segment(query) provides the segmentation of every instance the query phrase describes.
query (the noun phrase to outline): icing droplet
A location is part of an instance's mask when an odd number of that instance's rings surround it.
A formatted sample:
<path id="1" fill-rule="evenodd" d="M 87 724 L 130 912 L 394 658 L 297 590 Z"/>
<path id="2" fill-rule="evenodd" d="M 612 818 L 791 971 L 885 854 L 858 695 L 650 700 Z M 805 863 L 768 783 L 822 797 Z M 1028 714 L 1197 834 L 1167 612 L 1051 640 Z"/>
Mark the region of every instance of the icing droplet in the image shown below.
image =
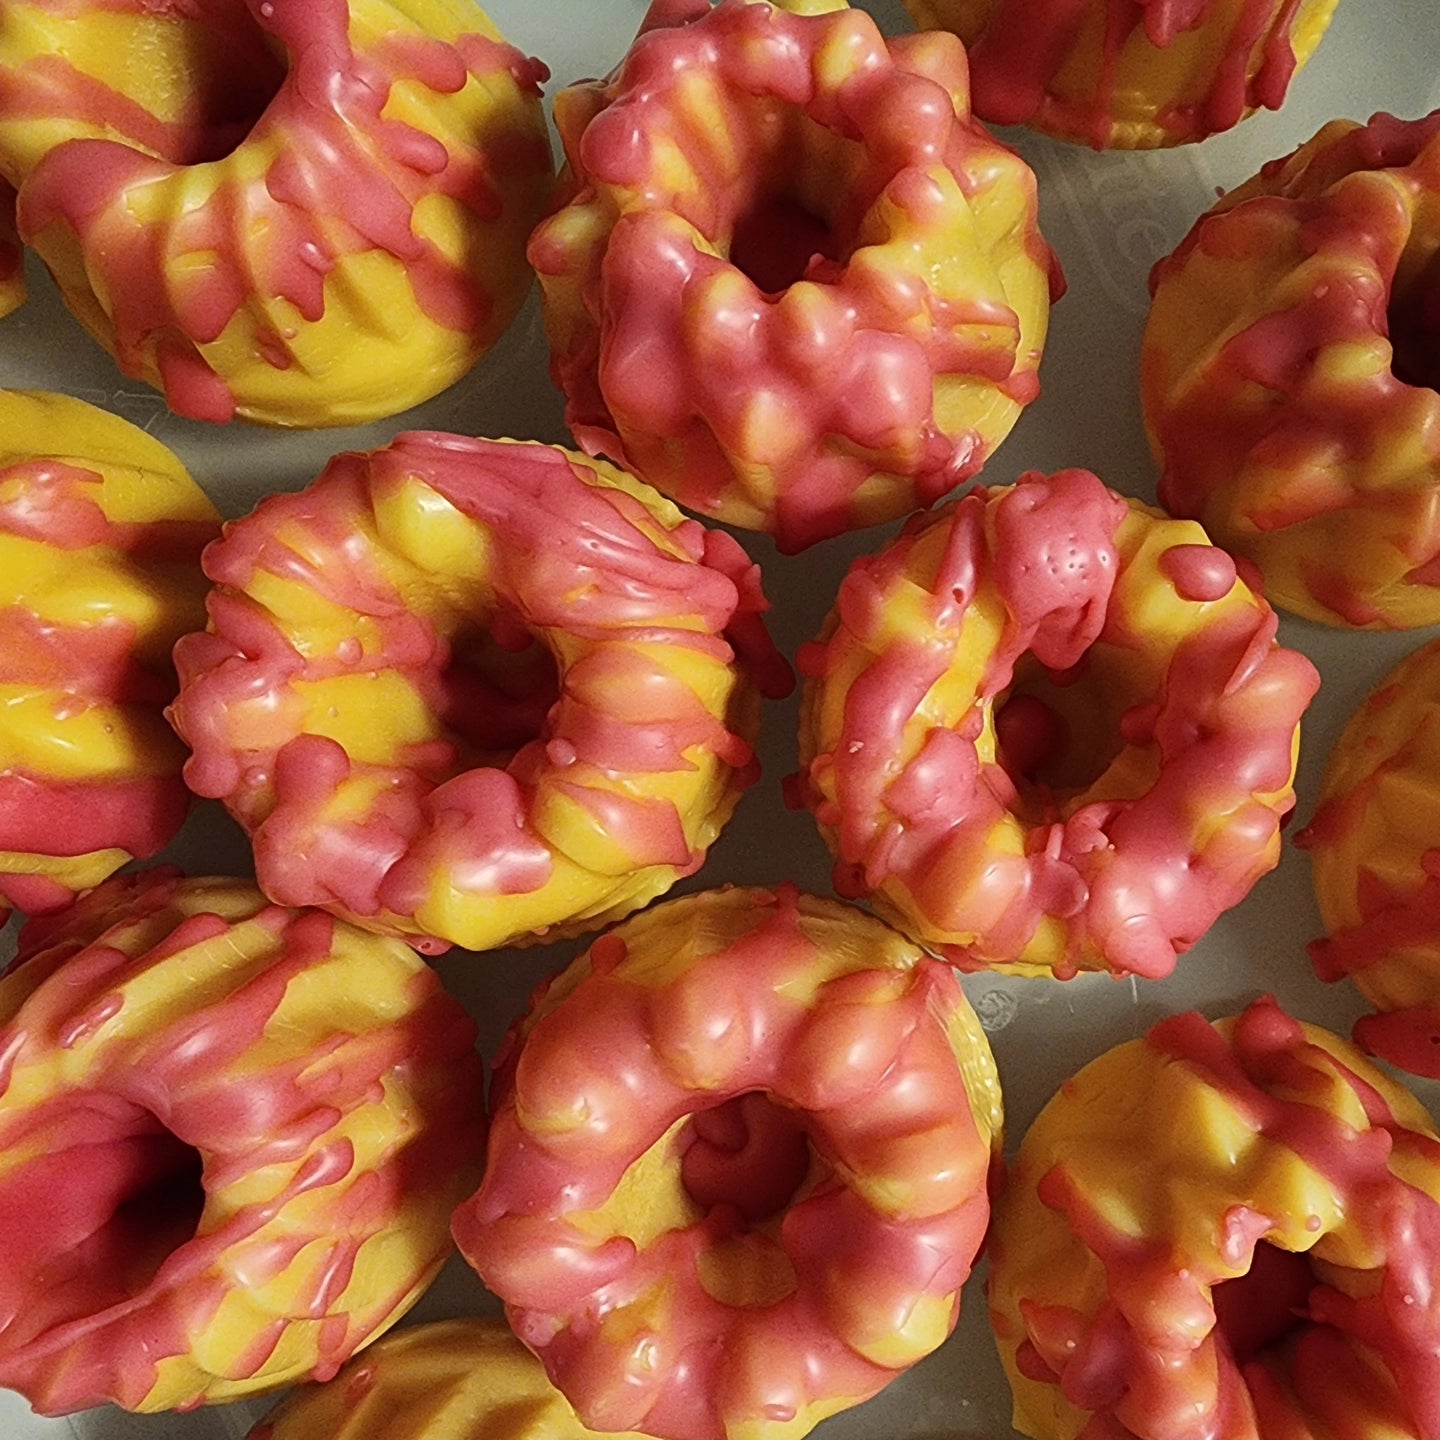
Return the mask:
<path id="1" fill-rule="evenodd" d="M 579 757 L 578 751 L 573 743 L 561 737 L 557 737 L 550 740 L 545 747 L 545 753 L 550 762 L 559 767 L 567 767 L 575 764 Z"/>
<path id="2" fill-rule="evenodd" d="M 1223 550 L 1211 544 L 1175 545 L 1164 553 L 1159 562 L 1160 571 L 1172 584 L 1181 599 L 1193 602 L 1218 601 L 1230 593 L 1236 583 L 1237 571 L 1234 559 Z"/>

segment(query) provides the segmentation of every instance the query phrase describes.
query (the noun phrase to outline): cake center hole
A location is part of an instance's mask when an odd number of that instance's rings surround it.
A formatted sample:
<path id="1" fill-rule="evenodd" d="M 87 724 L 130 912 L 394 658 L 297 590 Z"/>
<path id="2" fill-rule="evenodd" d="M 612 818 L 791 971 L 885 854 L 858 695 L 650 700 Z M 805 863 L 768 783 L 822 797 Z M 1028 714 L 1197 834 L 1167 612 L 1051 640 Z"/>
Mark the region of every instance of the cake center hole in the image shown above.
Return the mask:
<path id="1" fill-rule="evenodd" d="M 878 181 L 866 149 L 856 139 L 821 124 L 800 107 L 772 97 L 753 97 L 736 116 L 738 142 L 727 149 L 713 192 L 722 196 L 716 212 L 695 218 L 701 229 L 713 236 L 721 253 L 763 293 L 775 297 L 803 279 L 833 283 L 855 248 Z"/>
<path id="2" fill-rule="evenodd" d="M 124 53 L 115 57 L 115 74 L 127 76 L 135 97 L 160 123 L 156 134 L 131 137 L 177 164 L 195 164 L 224 159 L 243 143 L 281 87 L 288 69 L 280 46 L 263 32 L 243 0 L 213 0 L 210 4 L 192 7 L 157 6 L 124 27 Z"/>
<path id="3" fill-rule="evenodd" d="M 735 1206 L 748 1224 L 756 1224 L 786 1209 L 810 1171 L 811 1151 L 807 1130 L 794 1112 L 753 1091 L 692 1115 L 682 1136 L 681 1181 L 690 1198 L 706 1209 L 719 1205 Z"/>
<path id="4" fill-rule="evenodd" d="M 14 1345 L 82 1314 L 94 1314 L 139 1295 L 151 1284 L 164 1261 L 196 1235 L 205 1203 L 201 1155 L 146 1110 L 109 1094 L 72 1097 L 64 1120 L 68 1143 L 17 1168 L 0 1185 L 0 1203 L 10 1213 L 32 1217 L 27 1224 L 8 1227 L 0 1239 L 0 1301 L 16 1319 L 7 1336 Z"/>
<path id="5" fill-rule="evenodd" d="M 442 671 L 442 695 L 436 710 L 447 727 L 489 763 L 503 766 L 520 748 L 544 734 L 547 718 L 560 693 L 558 669 L 554 657 L 513 612 L 499 609 L 483 623 L 466 623 L 450 636 L 448 660 Z"/>
<path id="6" fill-rule="evenodd" d="M 730 261 L 765 294 L 778 294 L 806 276 L 816 258 L 833 262 L 844 261 L 843 244 L 825 219 L 790 194 L 766 194 L 741 213 L 735 224 L 730 247 Z"/>
<path id="7" fill-rule="evenodd" d="M 194 1237 L 205 1203 L 202 1160 L 198 1151 L 155 1122 L 155 1129 L 132 1138 L 134 1172 L 119 1185 L 112 1221 L 120 1246 L 133 1249 L 139 1266 L 130 1283 L 148 1284 L 158 1266 L 169 1254 Z"/>
<path id="8" fill-rule="evenodd" d="M 998 761 L 1019 789 L 1037 788 L 1057 797 L 1083 792 L 1103 774 L 1124 746 L 1107 686 L 1099 674 L 1091 673 L 1088 657 L 1083 669 L 1057 676 L 1035 662 L 1021 662 L 1011 687 L 994 709 Z"/>
<path id="9" fill-rule="evenodd" d="M 1306 1254 L 1291 1252 L 1261 1241 L 1255 1245 L 1251 1266 L 1245 1275 L 1221 1282 L 1212 1289 L 1212 1301 L 1216 1314 L 1216 1326 L 1238 1363 L 1244 1363 L 1289 1334 L 1304 1319 L 1309 1295 L 1317 1280 Z"/>
<path id="10" fill-rule="evenodd" d="M 1389 331 L 1393 354 L 1391 371 L 1403 384 L 1440 391 L 1440 251 L 1436 251 L 1411 282 L 1393 287 L 1388 312 Z"/>

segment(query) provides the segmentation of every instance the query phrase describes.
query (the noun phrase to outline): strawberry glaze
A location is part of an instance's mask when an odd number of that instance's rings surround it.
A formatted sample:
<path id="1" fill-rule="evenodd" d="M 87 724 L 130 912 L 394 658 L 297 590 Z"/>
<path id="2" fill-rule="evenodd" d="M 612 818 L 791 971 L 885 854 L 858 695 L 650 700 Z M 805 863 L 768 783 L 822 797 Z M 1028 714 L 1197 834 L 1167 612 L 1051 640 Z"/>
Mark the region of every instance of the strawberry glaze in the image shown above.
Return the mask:
<path id="1" fill-rule="evenodd" d="M 349 931 L 324 914 L 280 911 L 239 881 L 185 881 L 169 870 L 108 880 L 62 916 L 29 922 L 0 998 L 0 1384 L 22 1391 L 40 1413 L 59 1414 L 111 1400 L 133 1410 L 181 1408 L 331 1374 L 352 1352 L 410 1306 L 446 1256 L 448 1211 L 472 1179 L 485 1134 L 474 1024 L 417 957 L 398 943 Z"/>
<path id="2" fill-rule="evenodd" d="M 1440 621 L 1440 402 L 1428 366 L 1440 329 L 1440 276 L 1431 264 L 1437 244 L 1434 198 L 1440 191 L 1440 115 L 1419 121 L 1377 115 L 1365 127 L 1337 120 L 1219 202 L 1152 273 L 1153 302 L 1142 347 L 1142 399 L 1153 450 L 1162 468 L 1158 498 L 1171 513 L 1200 519 L 1215 540 L 1259 565 L 1274 603 L 1325 623 L 1364 628 L 1401 628 Z"/>
<path id="3" fill-rule="evenodd" d="M 183 686 L 171 718 L 194 752 L 185 775 L 195 793 L 223 800 L 253 835 L 259 884 L 280 903 L 321 905 L 430 945 L 451 941 L 485 949 L 571 919 L 594 924 L 615 903 L 623 914 L 699 865 L 706 845 L 757 770 L 753 749 L 758 694 L 786 693 L 792 677 L 764 631 L 759 573 L 733 540 L 667 509 L 596 477 L 592 464 L 553 448 L 414 432 L 369 455 L 339 455 L 304 493 L 269 498 L 206 552 L 211 633 L 183 638 L 175 652 Z M 466 627 L 488 628 L 511 651 L 536 641 L 554 660 L 559 695 L 511 756 L 481 753 L 458 725 L 448 724 L 456 639 Z M 352 686 L 340 703 L 349 738 L 312 732 L 330 722 L 309 712 L 307 694 L 317 683 L 388 679 L 431 720 L 396 731 L 383 706 Z M 404 528 L 385 521 L 406 508 L 455 515 L 466 539 L 453 557 L 404 554 Z M 276 582 L 301 588 L 294 604 Z M 319 597 L 324 626 L 306 596 Z M 457 911 L 437 910 L 453 894 Z M 338 791 L 357 800 L 336 807 Z"/>
<path id="4" fill-rule="evenodd" d="M 869 1396 L 947 1336 L 988 1218 L 987 1177 L 999 1145 L 998 1091 L 987 1046 L 952 972 L 864 913 L 785 888 L 710 892 L 657 906 L 609 933 L 538 995 L 496 1064 L 487 1173 L 479 1192 L 455 1212 L 456 1240 L 586 1424 L 690 1440 L 740 1433 L 800 1437 L 821 1417 Z M 736 1137 L 767 1111 L 771 1120 L 753 1141 L 787 1167 L 793 1136 L 802 1134 L 812 1155 L 807 1179 L 769 1223 L 759 1218 L 776 1197 L 744 1205 L 751 1168 Z M 740 1156 L 733 1199 L 712 1173 L 696 1194 L 688 1170 L 703 1149 L 717 1172 Z M 761 1296 L 727 1297 L 725 1269 L 782 1277 Z M 640 1157 L 657 1168 L 621 1211 L 604 1208 Z M 637 1212 L 659 1192 L 674 1195 L 672 1223 L 655 1225 Z"/>
<path id="5" fill-rule="evenodd" d="M 1385 1435 L 1420 1440 L 1440 1438 L 1440 1312 L 1432 1280 L 1440 1264 L 1440 1147 L 1422 1106 L 1339 1038 L 1297 1023 L 1266 998 L 1217 1026 L 1192 1013 L 1164 1020 L 1143 1040 L 1114 1050 L 1069 1081 L 1026 1136 L 992 1234 L 991 1310 L 1029 1434 L 1102 1440 L 1277 1440 L 1281 1437 Z M 1246 1289 L 1247 1323 L 1226 1329 L 1227 1286 Z M 1276 1297 L 1255 1286 L 1267 1281 L 1281 1287 L 1294 1309 L 1256 1321 Z M 1108 1156 L 1100 1170 L 1086 1158 Z"/>
<path id="6" fill-rule="evenodd" d="M 1010 490 L 976 491 L 933 516 L 916 516 L 889 547 L 853 565 L 821 638 L 798 657 L 807 681 L 798 799 L 813 810 L 836 856 L 834 880 L 840 894 L 868 897 L 904 929 L 963 968 L 1017 964 L 1067 977 L 1084 968 L 1159 977 L 1276 862 L 1280 820 L 1291 805 L 1295 729 L 1319 681 L 1305 657 L 1275 645 L 1276 617 L 1195 526 L 1179 527 L 1108 490 L 1088 471 L 1065 471 L 1048 478 L 1032 472 Z M 1038 665 L 1061 692 L 1090 679 L 1094 708 L 1114 729 L 1092 735 L 1096 753 L 1114 756 L 1088 784 L 1054 786 L 1025 775 L 1016 762 L 1039 731 L 1000 733 L 1015 753 L 996 748 L 996 725 L 1017 678 Z"/>
<path id="7" fill-rule="evenodd" d="M 451 201 L 476 235 L 500 220 L 516 189 L 550 173 L 550 157 L 538 106 L 544 67 L 484 33 L 430 39 L 399 5 L 369 3 L 381 32 L 363 52 L 352 44 L 347 0 L 230 0 L 198 7 L 200 25 L 265 58 L 233 68 L 259 91 L 231 96 L 229 108 L 243 114 L 272 84 L 271 45 L 285 54 L 284 77 L 247 132 L 195 116 L 165 125 L 121 103 L 99 81 L 67 68 L 61 57 L 20 68 L 0 89 L 0 121 L 59 121 L 72 135 L 38 156 L 0 154 L 0 166 L 20 188 L 20 233 L 56 269 L 68 302 L 113 352 L 124 372 L 159 384 L 177 413 L 218 422 L 247 411 L 247 366 L 289 371 L 326 391 L 328 364 L 310 378 L 306 329 L 342 302 L 335 288 L 347 258 L 376 254 L 392 258 L 403 281 L 388 299 L 455 333 L 492 342 L 521 298 L 504 294 L 501 275 L 472 274 L 467 262 L 441 249 L 416 216 L 422 201 Z M 490 87 L 495 111 L 484 140 L 467 112 L 445 107 L 469 85 Z M 252 332 L 243 364 L 218 373 L 210 349 L 238 321 Z M 410 89 L 430 97 L 425 129 L 387 113 L 393 95 Z M 122 9 L 149 12 L 148 0 L 124 0 Z M 308 423 L 327 423 L 322 409 Z"/>
<path id="8" fill-rule="evenodd" d="M 772 531 L 784 552 L 927 505 L 973 475 L 1034 395 L 1050 300 L 1063 284 L 1037 228 L 1033 174 L 970 118 L 964 52 L 948 35 L 884 37 L 867 14 L 841 6 L 802 13 L 748 0 L 672 0 L 653 6 L 638 38 L 609 79 L 570 88 L 556 100 L 556 118 L 566 154 L 562 207 L 536 230 L 528 251 L 540 277 L 555 378 L 567 397 L 567 423 L 587 452 L 611 456 L 691 509 L 748 528 Z"/>

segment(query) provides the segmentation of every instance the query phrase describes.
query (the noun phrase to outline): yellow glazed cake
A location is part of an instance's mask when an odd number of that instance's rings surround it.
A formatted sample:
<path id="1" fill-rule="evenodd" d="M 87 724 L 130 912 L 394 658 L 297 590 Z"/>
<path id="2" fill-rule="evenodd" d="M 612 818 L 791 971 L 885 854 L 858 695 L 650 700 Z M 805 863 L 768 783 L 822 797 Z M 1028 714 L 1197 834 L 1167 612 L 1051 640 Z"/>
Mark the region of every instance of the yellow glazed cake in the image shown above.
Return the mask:
<path id="1" fill-rule="evenodd" d="M 531 282 L 522 249 L 554 180 L 539 88 L 545 69 L 508 46 L 471 0 L 229 0 L 197 6 L 13 0 L 0 23 L 0 65 L 7 74 L 0 111 L 0 175 L 19 190 L 19 233 L 50 267 L 71 310 L 129 374 L 160 388 L 177 413 L 217 422 L 238 415 L 276 425 L 350 425 L 396 413 L 435 394 L 463 375 L 508 325 Z"/>
<path id="2" fill-rule="evenodd" d="M 1173 1016 L 1082 1068 L 1050 1101 L 1023 1140 L 991 1232 L 989 1296 L 992 1323 L 1015 1398 L 1014 1426 L 1036 1440 L 1123 1436 L 1138 1440 L 1420 1439 L 1440 1433 L 1440 1322 L 1431 1281 L 1440 1265 L 1440 1141 L 1422 1104 L 1342 1038 L 1293 1020 L 1268 998 L 1215 1025 L 1195 1013 Z"/>
<path id="3" fill-rule="evenodd" d="M 1326 624 L 1375 630 L 1440 623 L 1440 287 L 1435 258 L 1440 245 L 1440 122 L 1439 112 L 1413 122 L 1379 114 L 1365 126 L 1339 120 L 1223 198 L 1152 272 L 1153 300 L 1142 343 L 1141 390 L 1146 427 L 1160 468 L 1159 499 L 1171 513 L 1199 519 L 1215 542 L 1258 565 L 1273 603 Z"/>
<path id="4" fill-rule="evenodd" d="M 691 510 L 749 529 L 771 532 L 785 552 L 928 505 L 976 473 L 1038 391 L 1037 371 L 1060 273 L 1037 228 L 1034 174 L 971 118 L 964 52 L 950 35 L 883 36 L 870 16 L 837 0 L 687 0 L 656 5 L 626 57 L 606 80 L 574 86 L 557 96 L 555 114 L 566 155 L 558 209 L 536 229 L 529 252 L 538 274 L 555 378 L 567 399 L 567 424 L 585 450 L 610 457 Z"/>
<path id="5" fill-rule="evenodd" d="M 22 1392 L 40 1414 L 61 1414 L 108 1401 L 144 1413 L 227 1400 L 330 1374 L 410 1308 L 450 1254 L 449 1214 L 475 1181 L 485 1130 L 475 1024 L 412 949 L 315 913 L 279 909 L 242 881 L 183 878 L 165 869 L 111 878 L 62 915 L 30 921 L 17 960 L 0 983 L 0 1384 Z"/>
<path id="6" fill-rule="evenodd" d="M 185 754 L 161 713 L 177 692 L 170 651 L 177 638 L 204 620 L 201 550 L 219 531 L 219 515 L 173 452 L 129 422 L 71 397 L 39 392 L 0 391 L 0 899 L 31 914 L 58 908 L 135 857 L 152 856 L 171 840 L 187 814 L 191 798 L 180 776 Z"/>

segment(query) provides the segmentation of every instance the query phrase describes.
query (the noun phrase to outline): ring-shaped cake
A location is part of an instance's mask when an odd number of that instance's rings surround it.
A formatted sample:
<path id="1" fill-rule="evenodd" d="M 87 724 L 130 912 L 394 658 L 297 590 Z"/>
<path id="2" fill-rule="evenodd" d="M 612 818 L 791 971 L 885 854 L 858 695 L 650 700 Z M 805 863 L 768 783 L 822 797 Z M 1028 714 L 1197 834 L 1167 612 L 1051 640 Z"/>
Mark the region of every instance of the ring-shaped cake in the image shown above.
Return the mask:
<path id="1" fill-rule="evenodd" d="M 559 191 L 565 202 L 537 228 L 528 250 L 539 277 L 554 376 L 567 398 L 567 424 L 585 450 L 609 456 L 688 508 L 743 528 L 772 532 L 784 552 L 927 505 L 976 473 L 1034 395 L 1058 268 L 1037 230 L 1034 174 L 970 117 L 964 52 L 951 36 L 883 36 L 870 16 L 837 0 L 661 1 L 612 76 L 562 91 L 554 109 L 567 160 Z"/>
<path id="2" fill-rule="evenodd" d="M 1142 343 L 1141 390 L 1147 432 L 1161 472 L 1159 499 L 1169 512 L 1201 520 L 1214 541 L 1258 565 L 1273 603 L 1326 624 L 1360 628 L 1408 628 L 1440 621 L 1440 110 L 1419 121 L 1377 115 L 1365 126 L 1338 120 L 1220 200 L 1152 273 L 1153 300 Z"/>
<path id="3" fill-rule="evenodd" d="M 178 685 L 170 653 L 177 638 L 204 621 L 201 549 L 219 533 L 220 515 L 172 451 L 135 425 L 72 397 L 44 392 L 0 391 L 0 900 L 31 915 L 60 908 L 132 859 L 153 856 L 177 834 L 193 800 L 180 775 L 185 753 L 162 716 Z"/>
<path id="4" fill-rule="evenodd" d="M 193 879 L 160 870 L 109 879 L 62 914 L 28 922 L 15 963 L 0 981 L 0 1384 L 22 1392 L 40 1413 L 61 1414 L 109 1401 L 142 1413 L 227 1400 L 330 1374 L 413 1305 L 450 1253 L 450 1210 L 474 1184 L 486 1134 L 475 1024 L 410 947 L 317 913 L 280 910 L 242 881 Z"/>
<path id="5" fill-rule="evenodd" d="M 1437 639 L 1415 650 L 1379 683 L 1348 722 L 1328 760 L 1312 820 L 1296 838 L 1310 853 L 1315 894 L 1328 936 L 1311 944 L 1310 953 L 1321 980 L 1348 978 L 1379 1013 L 1359 1019 L 1354 1034 L 1361 1047 L 1413 1073 L 1440 1079 L 1440 643 Z"/>
<path id="6" fill-rule="evenodd" d="M 970 60 L 975 113 L 985 121 L 1000 125 L 1026 124 L 1048 134 L 1100 148 L 1140 149 L 1194 142 L 1230 129 L 1257 109 L 1280 109 L 1296 72 L 1307 62 L 1329 25 L 1338 0 L 1193 0 L 1181 5 L 1138 0 L 902 0 L 917 25 L 951 30 L 965 43 Z"/>
<path id="7" fill-rule="evenodd" d="M 1022 1141 L 991 1230 L 989 1300 L 992 1324 L 1014 1395 L 1014 1427 L 1037 1440 L 1320 1440 L 1426 1440 L 1440 1434 L 1440 1310 L 1433 1281 L 1440 1268 L 1440 1140 L 1422 1104 L 1342 1038 L 1292 1019 L 1269 998 L 1213 1025 L 1197 1013 L 1174 1016 L 1092 1062 L 1062 1085 Z"/>
<path id="8" fill-rule="evenodd" d="M 792 677 L 765 632 L 758 570 L 729 535 L 707 529 L 619 470 L 554 447 L 415 431 L 372 453 L 339 455 L 304 492 L 269 497 L 206 551 L 211 630 L 182 638 L 174 651 L 182 685 L 170 717 L 193 752 L 184 774 L 196 794 L 221 799 L 252 836 L 258 883 L 278 903 L 316 905 L 435 950 L 450 942 L 478 950 L 592 928 L 638 907 L 695 869 L 758 769 L 753 751 L 761 694 L 787 693 Z"/>
<path id="9" fill-rule="evenodd" d="M 539 992 L 496 1065 L 487 1171 L 479 1192 L 455 1211 L 458 1243 L 585 1424 L 689 1440 L 801 1437 L 822 1418 L 868 1397 L 946 1340 L 988 1219 L 988 1178 L 999 1159 L 1002 1102 L 990 1048 L 952 970 L 864 911 L 783 888 L 726 889 L 666 902 L 624 922 Z"/>
<path id="10" fill-rule="evenodd" d="M 1158 978 L 1279 859 L 1281 822 L 1291 807 L 1299 720 L 1319 682 L 1309 660 L 1276 644 L 1277 616 L 1194 522 L 1177 522 L 1109 490 L 1090 472 L 1070 469 L 1048 477 L 1032 472 L 1012 488 L 974 491 L 935 514 L 915 516 L 890 545 L 852 565 L 820 638 L 799 654 L 805 681 L 796 800 L 812 810 L 834 855 L 837 893 L 866 899 L 901 929 L 959 966 L 1070 976 L 1083 969 Z"/>
<path id="11" fill-rule="evenodd" d="M 339 425 L 391 415 L 440 391 L 468 370 L 513 319 L 531 280 L 523 246 L 554 181 L 539 88 L 545 69 L 510 47 L 471 0 L 213 0 L 191 5 L 13 0 L 0 23 L 0 174 L 19 190 L 19 233 L 52 270 L 68 307 L 128 374 L 159 387 L 178 414 L 217 422 L 238 415 L 276 425 Z"/>

